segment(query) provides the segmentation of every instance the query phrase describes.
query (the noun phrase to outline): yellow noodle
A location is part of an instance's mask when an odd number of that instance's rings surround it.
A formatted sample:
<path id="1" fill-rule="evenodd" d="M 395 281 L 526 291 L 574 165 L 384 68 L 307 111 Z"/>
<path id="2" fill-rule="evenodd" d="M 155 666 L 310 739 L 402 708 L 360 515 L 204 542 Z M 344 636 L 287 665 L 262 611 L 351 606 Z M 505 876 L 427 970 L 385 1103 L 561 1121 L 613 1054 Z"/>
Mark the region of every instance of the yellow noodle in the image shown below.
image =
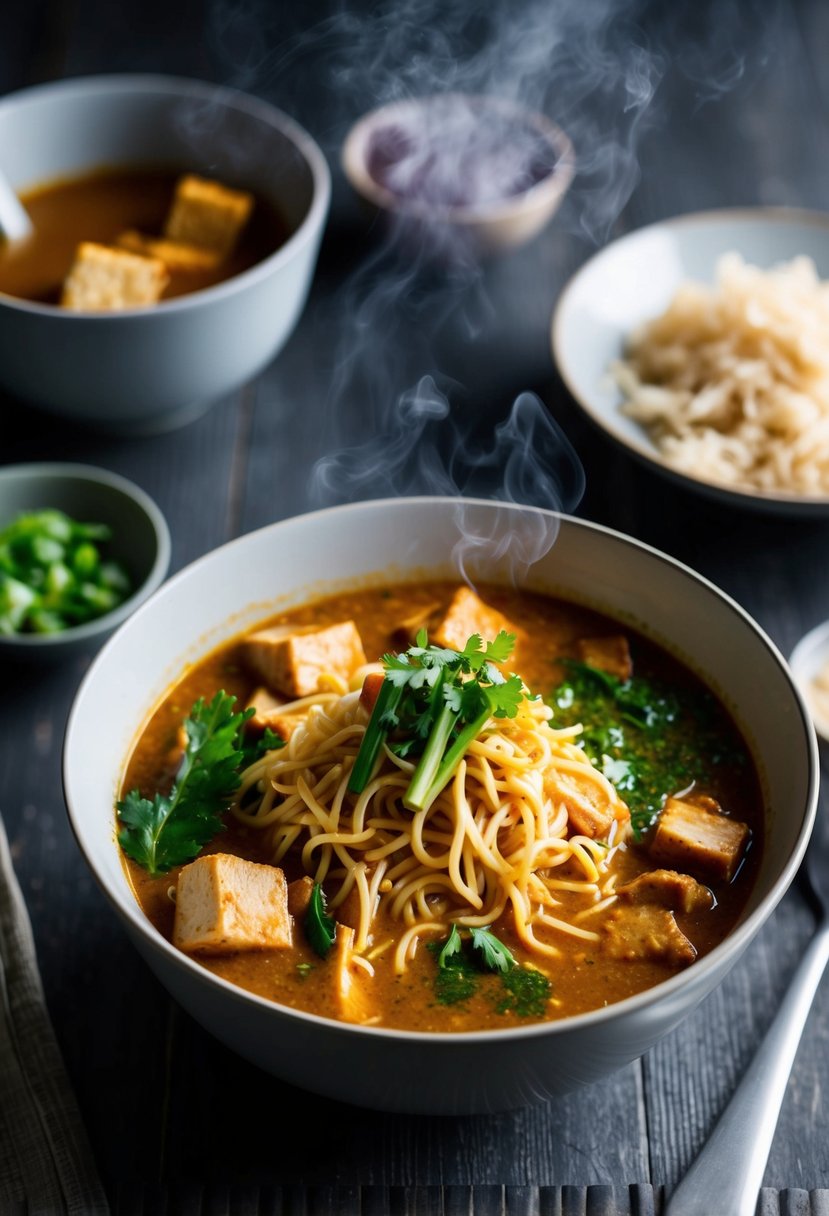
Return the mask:
<path id="1" fill-rule="evenodd" d="M 557 730 L 550 725 L 551 710 L 540 701 L 525 700 L 514 719 L 492 719 L 469 747 L 450 782 L 425 811 L 411 812 L 403 802 L 415 765 L 384 747 L 372 778 L 358 796 L 348 790 L 349 777 L 368 720 L 356 690 L 341 696 L 329 691 L 279 708 L 297 719 L 287 744 L 261 758 L 244 773 L 235 814 L 244 825 L 265 831 L 274 861 L 289 863 L 325 883 L 332 911 L 351 898 L 356 902 L 355 949 L 364 959 L 394 947 L 394 969 L 404 970 L 422 935 L 448 934 L 453 924 L 480 928 L 510 916 L 517 938 L 538 956 L 557 957 L 560 935 L 596 942 L 598 933 L 577 923 L 588 916 L 598 919 L 616 899 L 607 862 L 622 844 L 628 811 L 613 787 L 576 744 L 577 728 Z M 606 844 L 570 831 L 569 809 L 602 813 L 613 825 Z M 379 910 L 401 925 L 399 937 L 376 943 L 372 935 Z"/>

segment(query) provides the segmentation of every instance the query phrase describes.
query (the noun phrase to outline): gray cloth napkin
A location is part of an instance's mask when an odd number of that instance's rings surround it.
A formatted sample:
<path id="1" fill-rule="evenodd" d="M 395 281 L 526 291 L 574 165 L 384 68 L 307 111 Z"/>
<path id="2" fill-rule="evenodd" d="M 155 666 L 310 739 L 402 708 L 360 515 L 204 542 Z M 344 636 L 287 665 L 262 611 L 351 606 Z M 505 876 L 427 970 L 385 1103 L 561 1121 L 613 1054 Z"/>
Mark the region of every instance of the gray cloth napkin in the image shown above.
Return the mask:
<path id="1" fill-rule="evenodd" d="M 4 824 L 0 817 L 0 1211 L 28 1216 L 108 1216 L 109 1209 L 45 1005 L 29 916 L 13 869 Z"/>

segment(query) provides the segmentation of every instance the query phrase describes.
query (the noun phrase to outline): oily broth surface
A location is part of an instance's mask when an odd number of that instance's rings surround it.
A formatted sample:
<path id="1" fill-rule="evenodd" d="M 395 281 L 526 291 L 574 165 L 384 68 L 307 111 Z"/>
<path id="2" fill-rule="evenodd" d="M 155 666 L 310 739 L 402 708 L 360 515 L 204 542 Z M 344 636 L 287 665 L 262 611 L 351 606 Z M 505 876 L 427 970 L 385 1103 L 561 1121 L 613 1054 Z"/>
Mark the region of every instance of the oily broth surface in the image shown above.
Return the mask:
<path id="1" fill-rule="evenodd" d="M 564 601 L 498 587 L 480 587 L 481 598 L 501 611 L 521 631 L 511 665 L 533 691 L 546 696 L 565 675 L 560 659 L 573 655 L 577 638 L 619 632 L 619 626 L 603 616 Z M 238 640 L 222 646 L 188 671 L 160 705 L 138 740 L 127 767 L 123 791 L 138 787 L 147 794 L 170 785 L 179 759 L 176 736 L 181 722 L 199 696 L 209 699 L 221 687 L 244 703 L 256 684 L 240 662 Z M 484 990 L 457 1006 L 437 1004 L 434 990 L 435 960 L 423 941 L 404 976 L 394 975 L 391 950 L 371 960 L 376 974 L 370 985 L 383 1007 L 382 1026 L 433 1031 L 483 1030 L 524 1024 L 530 1019 L 499 1011 Z M 670 977 L 678 968 L 655 962 L 614 961 L 604 956 L 597 944 L 561 937 L 562 959 L 541 961 L 554 987 L 550 1018 L 570 1016 L 626 998 Z M 199 964 L 225 979 L 273 1001 L 324 1016 L 332 1016 L 326 967 L 306 943 L 298 926 L 293 949 L 198 958 Z M 327 624 L 351 618 L 358 626 L 368 658 L 375 658 L 392 648 L 391 635 L 397 622 L 424 607 L 450 598 L 454 583 L 425 583 L 340 594 L 276 616 L 263 623 Z M 759 862 L 762 833 L 762 800 L 751 761 L 736 771 L 724 771 L 718 788 L 710 790 L 735 817 L 750 824 L 753 834 L 752 848 L 734 884 L 715 886 L 716 908 L 693 915 L 677 914 L 677 922 L 702 955 L 719 943 L 735 922 L 751 888 Z M 176 882 L 176 871 L 154 879 L 133 862 L 125 860 L 134 891 L 146 915 L 166 938 L 171 938 L 174 906 L 167 892 Z M 677 689 L 702 687 L 690 672 L 643 638 L 628 629 L 636 674 L 666 679 Z M 270 860 L 263 852 L 262 834 L 227 817 L 228 828 L 209 848 L 264 862 Z M 616 856 L 620 883 L 653 866 L 636 847 Z M 537 962 L 517 939 L 506 918 L 492 927 L 521 963 Z M 737 742 L 737 732 L 723 711 L 722 728 Z M 393 934 L 397 925 L 378 923 L 378 937 Z"/>
<path id="2" fill-rule="evenodd" d="M 136 229 L 146 235 L 160 236 L 180 172 L 167 169 L 144 168 L 127 170 L 103 169 L 80 177 L 57 181 L 22 194 L 36 233 L 31 240 L 7 246 L 0 242 L 0 292 L 37 303 L 59 304 L 63 280 L 70 269 L 79 242 L 92 241 L 109 246 L 126 229 Z M 162 296 L 162 301 L 209 287 L 245 271 L 278 249 L 289 236 L 287 226 L 270 203 L 257 195 L 251 216 L 231 254 L 213 269 L 173 274 Z"/>

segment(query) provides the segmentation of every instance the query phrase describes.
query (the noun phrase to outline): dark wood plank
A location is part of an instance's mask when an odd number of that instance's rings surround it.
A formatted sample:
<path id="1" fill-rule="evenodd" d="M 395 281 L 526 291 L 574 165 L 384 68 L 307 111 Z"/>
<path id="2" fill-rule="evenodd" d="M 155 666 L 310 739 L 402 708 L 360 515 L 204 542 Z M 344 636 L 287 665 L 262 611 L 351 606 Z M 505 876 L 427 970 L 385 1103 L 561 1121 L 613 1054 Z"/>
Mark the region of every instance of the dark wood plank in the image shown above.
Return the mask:
<path id="1" fill-rule="evenodd" d="M 618 170 L 617 195 L 599 198 L 589 172 L 578 182 L 550 230 L 517 255 L 452 278 L 378 254 L 378 231 L 365 225 L 336 174 L 335 210 L 308 310 L 283 354 L 249 391 L 228 400 L 182 432 L 127 442 L 81 431 L 5 400 L 1 460 L 82 458 L 132 476 L 156 498 L 172 525 L 175 569 L 231 535 L 320 504 L 383 491 L 383 482 L 355 479 L 315 494 L 309 480 L 315 460 L 371 439 L 385 453 L 401 394 L 427 374 L 444 384 L 454 405 L 448 431 L 485 447 L 522 389 L 535 390 L 581 453 L 589 483 L 581 514 L 641 537 L 703 571 L 749 609 L 787 654 L 802 632 L 827 614 L 827 526 L 725 512 L 640 468 L 591 430 L 553 373 L 548 333 L 553 302 L 568 276 L 605 236 L 680 211 L 757 202 L 827 206 L 827 7 L 802 0 L 767 7 L 698 5 L 690 18 L 676 6 L 640 6 L 642 45 L 664 57 L 663 77 L 643 122 L 595 110 L 600 99 L 585 95 L 580 154 L 586 169 L 601 151 Z M 791 893 L 723 986 L 640 1065 L 554 1104 L 496 1116 L 446 1120 L 384 1116 L 342 1107 L 290 1089 L 229 1054 L 173 1005 L 128 945 L 77 854 L 60 803 L 59 749 L 66 713 L 86 662 L 55 670 L 3 672 L 16 700 L 0 699 L 0 798 L 34 925 L 49 1004 L 101 1168 L 119 1212 L 441 1212 L 577 1214 L 659 1213 L 662 1184 L 672 1186 L 705 1138 L 770 1018 L 812 926 L 800 892 Z M 238 9 L 196 1 L 107 5 L 17 2 L 0 44 L 0 89 L 63 73 L 153 69 L 227 80 L 286 105 L 322 137 L 334 160 L 350 101 L 331 87 L 343 47 L 291 39 L 330 11 Z M 822 1102 L 829 1080 L 829 995 L 823 986 L 796 1066 L 766 1177 L 761 1211 L 827 1213 L 828 1174 Z M 447 467 L 433 467 L 431 483 L 413 459 L 449 450 L 429 432 L 401 460 L 395 492 L 447 487 Z M 337 1139 L 322 1159 L 307 1128 L 337 1126 Z M 623 215 L 618 215 L 636 157 L 642 178 Z M 603 148 L 586 137 L 604 131 Z"/>

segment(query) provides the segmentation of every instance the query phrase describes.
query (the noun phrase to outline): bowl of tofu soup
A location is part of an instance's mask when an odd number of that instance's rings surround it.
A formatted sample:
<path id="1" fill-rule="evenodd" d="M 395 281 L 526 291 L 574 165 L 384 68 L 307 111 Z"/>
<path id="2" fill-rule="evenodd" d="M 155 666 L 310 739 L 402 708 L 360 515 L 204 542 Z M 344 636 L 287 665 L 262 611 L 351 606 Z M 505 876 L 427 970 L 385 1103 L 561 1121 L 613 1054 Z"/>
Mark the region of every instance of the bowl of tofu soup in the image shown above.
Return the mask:
<path id="1" fill-rule="evenodd" d="M 118 433 L 154 432 L 182 425 L 254 376 L 277 354 L 295 326 L 307 297 L 329 204 L 331 175 L 316 141 L 288 116 L 260 99 L 206 83 L 169 77 L 120 75 L 62 81 L 25 90 L 0 100 L 0 166 L 32 222 L 28 236 L 0 242 L 0 387 L 46 411 Z"/>
<path id="2" fill-rule="evenodd" d="M 687 567 L 619 533 L 554 512 L 481 500 L 417 498 L 358 503 L 289 519 L 232 541 L 176 575 L 127 621 L 97 656 L 79 690 L 68 721 L 63 760 L 66 804 L 79 847 L 132 942 L 177 1001 L 228 1047 L 281 1079 L 332 1098 L 379 1109 L 452 1114 L 497 1110 L 551 1098 L 600 1078 L 647 1051 L 721 982 L 785 892 L 803 855 L 817 806 L 817 746 L 808 711 L 777 648 L 737 604 Z"/>

